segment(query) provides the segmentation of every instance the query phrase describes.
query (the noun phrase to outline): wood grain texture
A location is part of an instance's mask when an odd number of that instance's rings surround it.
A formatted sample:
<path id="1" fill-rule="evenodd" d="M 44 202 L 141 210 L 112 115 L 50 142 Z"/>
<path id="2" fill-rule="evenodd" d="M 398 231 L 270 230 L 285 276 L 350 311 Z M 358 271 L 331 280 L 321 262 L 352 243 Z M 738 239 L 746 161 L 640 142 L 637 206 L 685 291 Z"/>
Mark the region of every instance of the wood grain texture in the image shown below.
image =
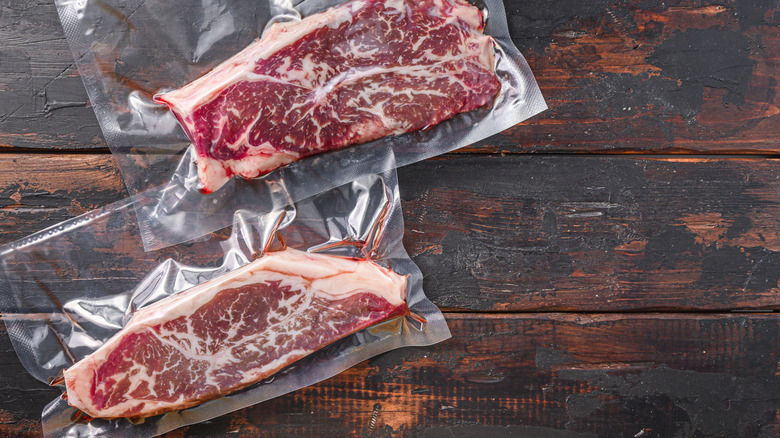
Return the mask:
<path id="1" fill-rule="evenodd" d="M 424 289 L 437 305 L 453 309 L 503 311 L 555 310 L 590 311 L 780 309 L 780 160 L 739 159 L 632 159 L 616 157 L 473 157 L 459 156 L 420 163 L 398 170 L 406 225 L 405 246 L 425 275 Z M 119 199 L 125 195 L 110 158 L 104 155 L 0 156 L 0 243 L 5 243 L 90 209 Z M 140 260 L 105 260 L 102 254 L 96 264 L 125 274 L 129 282 L 147 275 Z M 212 263 L 198 259 L 193 247 L 184 246 L 144 255 L 152 260 L 173 257 L 189 263 Z M 118 252 L 137 243 L 134 236 L 115 238 L 107 250 Z"/>
<path id="2" fill-rule="evenodd" d="M 113 160 L 110 155 L 29 155 L 1 154 L 0 159 L 0 244 L 4 244 L 93 209 L 121 199 L 127 196 Z"/>
<path id="3" fill-rule="evenodd" d="M 551 110 L 490 140 L 484 148 L 474 150 L 515 152 L 520 151 L 662 152 L 777 152 L 780 122 L 776 63 L 780 56 L 778 3 L 770 1 L 631 1 L 601 0 L 582 2 L 553 0 L 544 2 L 506 1 L 511 36 L 528 59 Z"/>
<path id="4" fill-rule="evenodd" d="M 438 305 L 481 310 L 584 310 L 591 311 L 678 308 L 696 309 L 779 308 L 778 274 L 780 270 L 780 211 L 777 207 L 777 193 L 780 188 L 780 160 L 633 159 L 586 157 L 506 157 L 441 158 L 398 170 L 406 221 L 406 248 L 426 275 L 425 289 Z"/>
<path id="5" fill-rule="evenodd" d="M 780 151 L 780 117 L 776 63 L 780 55 L 778 9 L 771 1 L 615 0 L 578 1 L 570 0 L 513 0 L 505 2 L 512 39 L 527 57 L 551 109 L 544 114 L 462 151 L 469 152 L 671 152 L 772 153 Z M 52 0 L 39 3 L 5 0 L 0 5 L 0 95 L 0 149 L 32 148 L 46 150 L 105 149 L 105 143 L 63 35 Z"/>
<path id="6" fill-rule="evenodd" d="M 169 437 L 218 436 L 231 432 L 239 436 L 420 436 L 425 437 L 482 436 L 586 437 L 603 436 L 634 436 L 644 430 L 644 437 L 694 436 L 699 437 L 772 437 L 780 433 L 780 368 L 780 316 L 719 314 L 699 315 L 661 314 L 625 315 L 575 315 L 565 314 L 499 315 L 447 314 L 454 338 L 432 347 L 399 349 L 364 362 L 336 377 L 288 395 L 201 424 L 172 432 Z M 35 436 L 41 408 L 60 392 L 26 377 L 20 365 L 6 359 L 0 381 L 5 390 L 0 393 L 0 434 L 7 436 Z M 0 357 L 9 358 L 8 338 L 0 333 Z M 370 428 L 372 415 L 377 419 Z"/>
<path id="7" fill-rule="evenodd" d="M 69 149 L 106 148 L 96 117 L 88 102 L 87 94 L 79 75 L 62 29 L 53 0 L 41 2 L 5 0 L 0 2 L 0 84 L 0 148 Z"/>

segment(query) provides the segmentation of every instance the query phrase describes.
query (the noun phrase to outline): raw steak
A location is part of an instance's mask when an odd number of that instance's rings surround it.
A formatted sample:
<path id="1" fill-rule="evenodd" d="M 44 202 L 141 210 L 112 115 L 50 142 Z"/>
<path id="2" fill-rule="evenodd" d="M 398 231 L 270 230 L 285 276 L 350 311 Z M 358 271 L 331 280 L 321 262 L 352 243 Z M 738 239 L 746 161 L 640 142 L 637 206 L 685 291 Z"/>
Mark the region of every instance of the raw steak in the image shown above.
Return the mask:
<path id="1" fill-rule="evenodd" d="M 464 0 L 354 0 L 296 22 L 274 24 L 263 37 L 198 79 L 175 91 L 155 96 L 156 100 L 169 106 L 196 147 L 199 176 L 205 193 L 218 189 L 234 174 L 247 178 L 254 178 L 303 157 L 391 135 L 427 128 L 460 113 L 490 104 L 501 88 L 495 71 L 493 39 L 483 34 L 482 12 Z"/>
<path id="2" fill-rule="evenodd" d="M 92 417 L 144 417 L 186 408 L 229 393 L 264 379 L 293 362 L 337 340 L 380 321 L 408 313 L 405 298 L 406 278 L 370 262 L 314 254 L 289 249 L 269 254 L 228 274 L 158 302 L 136 312 L 123 329 L 97 350 L 64 372 L 68 403 Z"/>

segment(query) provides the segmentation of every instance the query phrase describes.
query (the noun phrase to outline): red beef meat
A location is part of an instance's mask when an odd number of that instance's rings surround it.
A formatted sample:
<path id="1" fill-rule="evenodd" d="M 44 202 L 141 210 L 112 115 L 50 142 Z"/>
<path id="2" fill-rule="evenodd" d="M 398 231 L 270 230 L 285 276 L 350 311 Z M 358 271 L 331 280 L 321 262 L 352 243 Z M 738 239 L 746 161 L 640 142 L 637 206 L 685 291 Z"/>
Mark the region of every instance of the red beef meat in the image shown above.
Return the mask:
<path id="1" fill-rule="evenodd" d="M 177 90 L 155 96 L 156 100 L 170 107 L 196 148 L 199 177 L 205 192 L 218 190 L 233 174 L 252 179 L 304 157 L 384 137 L 427 128 L 454 116 L 490 104 L 501 88 L 496 75 L 493 39 L 483 34 L 483 18 L 480 10 L 464 0 L 353 0 L 297 22 L 274 24 L 263 37 L 198 79 Z"/>
<path id="2" fill-rule="evenodd" d="M 267 378 L 284 367 L 348 335 L 386 319 L 406 314 L 408 310 L 405 300 L 406 277 L 368 261 L 313 254 L 289 249 L 267 255 L 230 273 L 153 304 L 136 312 L 123 329 L 97 350 L 64 372 L 68 403 L 94 418 L 144 417 L 187 408 L 232 392 Z"/>

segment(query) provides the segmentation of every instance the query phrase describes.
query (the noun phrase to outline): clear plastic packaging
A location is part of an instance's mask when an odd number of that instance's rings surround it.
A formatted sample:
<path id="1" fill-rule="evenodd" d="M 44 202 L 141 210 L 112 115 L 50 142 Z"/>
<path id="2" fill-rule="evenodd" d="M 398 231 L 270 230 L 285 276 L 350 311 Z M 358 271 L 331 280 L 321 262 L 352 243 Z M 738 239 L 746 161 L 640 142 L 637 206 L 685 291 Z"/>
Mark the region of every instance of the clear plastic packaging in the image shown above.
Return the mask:
<path id="1" fill-rule="evenodd" d="M 56 383 L 61 371 L 92 352 L 121 329 L 135 310 L 226 273 L 259 257 L 263 252 L 288 247 L 311 252 L 357 258 L 365 258 L 407 276 L 407 303 L 413 315 L 392 319 L 354 333 L 290 365 L 267 380 L 234 393 L 191 408 L 135 421 L 125 419 L 103 420 L 78 420 L 77 411 L 61 398 L 52 401 L 42 413 L 45 436 L 87 436 L 148 437 L 205 420 L 314 384 L 380 353 L 403 346 L 435 344 L 451 336 L 441 313 L 423 294 L 421 273 L 402 247 L 403 223 L 394 171 L 378 176 L 367 176 L 288 207 L 262 215 L 237 215 L 233 226 L 188 242 L 152 252 L 143 251 L 134 210 L 153 197 L 133 197 L 91 212 L 0 248 L 3 278 L 0 284 L 0 311 L 16 351 L 26 369 L 41 382 Z"/>
<path id="2" fill-rule="evenodd" d="M 376 174 L 463 147 L 502 131 L 544 110 L 546 105 L 529 67 L 510 39 L 502 0 L 485 0 L 477 3 L 486 19 L 485 32 L 495 40 L 496 70 L 502 88 L 492 106 L 459 115 L 429 129 L 385 138 L 300 160 L 251 181 L 235 178 L 213 194 L 203 195 L 198 190 L 198 179 L 192 145 L 171 112 L 152 99 L 157 92 L 178 88 L 199 77 L 255 40 L 275 21 L 297 20 L 341 3 L 337 0 L 306 0 L 299 2 L 288 0 L 185 0 L 174 2 L 159 0 L 56 0 L 63 27 L 106 140 L 116 159 L 129 192 L 135 194 L 153 187 L 163 187 L 156 202 L 144 203 L 137 213 L 144 247 L 151 250 L 182 242 L 230 225 L 234 214 L 262 214 L 331 188 L 337 187 L 363 175 Z M 262 193 L 268 196 L 252 205 L 246 201 Z"/>

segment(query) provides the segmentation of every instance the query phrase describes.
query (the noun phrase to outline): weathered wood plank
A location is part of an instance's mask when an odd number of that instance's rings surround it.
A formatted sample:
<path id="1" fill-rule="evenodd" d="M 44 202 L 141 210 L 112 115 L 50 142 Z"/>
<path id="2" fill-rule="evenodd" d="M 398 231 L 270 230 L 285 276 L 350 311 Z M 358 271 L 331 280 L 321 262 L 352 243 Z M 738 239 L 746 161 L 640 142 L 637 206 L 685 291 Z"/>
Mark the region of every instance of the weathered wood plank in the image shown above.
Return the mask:
<path id="1" fill-rule="evenodd" d="M 6 243 L 96 208 L 118 200 L 127 196 L 119 176 L 117 167 L 110 155 L 29 155 L 1 154 L 0 159 L 0 243 Z"/>
<path id="2" fill-rule="evenodd" d="M 777 152 L 780 148 L 780 116 L 776 64 L 779 57 L 778 11 L 773 2 L 699 1 L 600 0 L 596 1 L 554 0 L 541 3 L 530 0 L 507 0 L 506 6 L 511 35 L 530 63 L 551 109 L 541 116 L 480 143 L 464 151 L 520 153 L 525 152 L 594 151 L 605 152 Z M 0 148 L 69 149 L 106 148 L 63 35 L 52 0 L 40 2 L 6 1 L 0 7 L 0 41 Z"/>
<path id="3" fill-rule="evenodd" d="M 514 152 L 518 151 L 683 152 L 746 152 L 777 151 L 780 122 L 776 66 L 780 53 L 777 3 L 728 1 L 631 1 L 603 0 L 584 2 L 562 0 L 536 1 L 506 1 L 511 35 L 518 46 L 526 55 L 551 109 L 540 117 L 506 132 L 487 142 L 483 150 Z"/>
<path id="4" fill-rule="evenodd" d="M 652 437 L 687 436 L 727 437 L 776 436 L 780 433 L 780 368 L 780 315 L 709 314 L 705 315 L 653 314 L 620 315 L 586 314 L 491 315 L 447 314 L 454 338 L 433 347 L 400 349 L 360 364 L 337 377 L 300 391 L 196 426 L 175 431 L 168 436 L 217 436 L 231 431 L 240 436 L 506 436 L 574 437 L 597 436 L 639 436 Z M 20 365 L 7 360 L 0 381 L 5 390 L 0 395 L 0 434 L 6 436 L 35 435 L 41 408 L 60 392 L 26 377 Z M 9 357 L 7 335 L 0 335 L 0 357 Z"/>
<path id="5" fill-rule="evenodd" d="M 470 157 L 458 156 L 421 163 L 398 170 L 406 222 L 405 246 L 425 275 L 425 288 L 436 304 L 450 308 L 477 310 L 568 310 L 607 311 L 661 309 L 727 310 L 736 309 L 780 309 L 780 160 L 737 159 L 687 159 L 669 160 L 610 157 Z M 125 194 L 109 156 L 97 155 L 54 156 L 20 155 L 0 157 L 0 243 L 5 243 L 93 208 L 119 199 Z M 112 269 L 126 274 L 128 281 L 145 276 L 140 259 L 128 261 L 123 258 Z M 186 254 L 190 263 L 203 263 L 191 250 L 172 250 L 143 256 L 153 259 Z M 109 247 L 125 248 L 136 240 L 114 237 Z M 110 266 L 101 254 L 101 266 Z"/>
<path id="6" fill-rule="evenodd" d="M 662 160 L 585 157 L 506 157 L 440 159 L 398 169 L 406 223 L 406 248 L 426 275 L 425 288 L 438 305 L 481 310 L 556 309 L 581 310 L 687 308 L 691 309 L 780 308 L 780 212 L 777 193 L 780 188 L 780 160 L 713 160 L 691 159 Z"/>
<path id="7" fill-rule="evenodd" d="M 41 2 L 8 0 L 0 2 L 0 39 L 3 43 L 0 49 L 0 147 L 47 149 L 84 149 L 106 147 L 95 115 L 88 102 L 87 94 L 79 75 L 62 29 L 53 0 Z"/>

